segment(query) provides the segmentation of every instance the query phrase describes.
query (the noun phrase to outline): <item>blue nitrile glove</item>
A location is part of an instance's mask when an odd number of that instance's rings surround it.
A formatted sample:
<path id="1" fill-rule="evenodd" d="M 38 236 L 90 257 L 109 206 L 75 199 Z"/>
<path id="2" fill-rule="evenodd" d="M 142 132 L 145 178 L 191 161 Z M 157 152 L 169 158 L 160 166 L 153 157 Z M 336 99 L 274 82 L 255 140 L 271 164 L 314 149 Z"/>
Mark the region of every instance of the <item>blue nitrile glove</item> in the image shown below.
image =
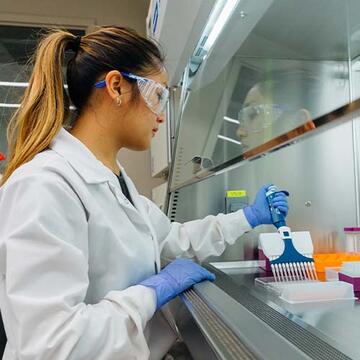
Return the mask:
<path id="1" fill-rule="evenodd" d="M 272 185 L 270 184 L 261 187 L 256 196 L 254 203 L 244 208 L 244 213 L 249 223 L 253 228 L 259 225 L 264 224 L 272 224 L 272 220 L 270 211 L 268 203 L 266 198 L 266 194 L 268 187 Z M 275 196 L 272 201 L 273 207 L 278 208 L 282 214 L 286 217 L 288 213 L 289 208 L 287 198 L 288 193 L 282 192 L 278 192 Z"/>
<path id="2" fill-rule="evenodd" d="M 143 281 L 138 285 L 141 285 L 152 288 L 155 290 L 157 298 L 157 310 L 165 304 L 195 284 L 207 280 L 214 281 L 216 276 L 204 268 L 192 261 L 187 259 L 176 259 L 164 268 L 156 275 L 154 275 Z"/>

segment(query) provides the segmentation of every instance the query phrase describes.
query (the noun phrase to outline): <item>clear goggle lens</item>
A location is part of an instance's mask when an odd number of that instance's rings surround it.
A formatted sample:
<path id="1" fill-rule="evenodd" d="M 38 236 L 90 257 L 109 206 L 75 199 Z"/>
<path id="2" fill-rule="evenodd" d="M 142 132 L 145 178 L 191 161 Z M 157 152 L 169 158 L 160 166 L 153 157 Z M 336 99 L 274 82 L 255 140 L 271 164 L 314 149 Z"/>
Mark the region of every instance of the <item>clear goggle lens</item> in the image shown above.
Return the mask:
<path id="1" fill-rule="evenodd" d="M 270 126 L 279 119 L 283 112 L 279 105 L 275 104 L 260 104 L 262 105 L 249 106 L 242 108 L 239 112 L 238 118 L 240 122 L 240 126 L 244 128 L 249 132 L 256 133 L 262 131 Z"/>
<path id="2" fill-rule="evenodd" d="M 136 77 L 137 83 L 138 88 L 143 98 L 150 109 L 152 111 L 157 115 L 162 114 L 165 110 L 169 97 L 169 90 L 164 86 L 150 79 L 143 78 L 139 77 Z"/>

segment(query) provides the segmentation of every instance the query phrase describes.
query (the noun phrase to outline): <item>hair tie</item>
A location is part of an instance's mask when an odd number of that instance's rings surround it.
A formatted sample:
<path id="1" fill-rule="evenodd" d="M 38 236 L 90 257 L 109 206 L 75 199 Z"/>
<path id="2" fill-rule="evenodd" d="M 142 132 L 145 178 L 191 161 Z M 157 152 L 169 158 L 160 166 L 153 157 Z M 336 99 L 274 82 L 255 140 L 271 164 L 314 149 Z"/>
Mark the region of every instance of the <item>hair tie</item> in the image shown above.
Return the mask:
<path id="1" fill-rule="evenodd" d="M 69 41 L 67 48 L 68 49 L 74 52 L 76 57 L 76 55 L 80 47 L 81 40 L 81 36 L 76 36 L 72 38 L 71 41 Z"/>
<path id="2" fill-rule="evenodd" d="M 78 51 L 80 47 L 81 39 L 83 37 L 79 36 L 76 36 L 74 39 L 74 48 L 76 52 Z"/>

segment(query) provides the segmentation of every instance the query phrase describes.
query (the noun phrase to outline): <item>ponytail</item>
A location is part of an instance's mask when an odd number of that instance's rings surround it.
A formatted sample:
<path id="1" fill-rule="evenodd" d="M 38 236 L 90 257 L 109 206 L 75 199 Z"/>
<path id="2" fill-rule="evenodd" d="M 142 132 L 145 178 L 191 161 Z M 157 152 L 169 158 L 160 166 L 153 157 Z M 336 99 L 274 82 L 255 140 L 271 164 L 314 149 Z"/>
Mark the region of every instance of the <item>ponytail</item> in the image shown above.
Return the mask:
<path id="1" fill-rule="evenodd" d="M 7 165 L 1 183 L 3 184 L 18 167 L 29 161 L 38 153 L 47 148 L 62 126 L 68 114 L 68 109 L 69 101 L 64 90 L 64 84 L 62 70 L 64 55 L 65 51 L 76 38 L 73 34 L 62 30 L 53 32 L 41 40 L 34 57 L 34 67 L 31 77 L 20 106 L 10 120 L 7 132 L 7 137 L 9 149 L 9 153 L 7 159 Z"/>

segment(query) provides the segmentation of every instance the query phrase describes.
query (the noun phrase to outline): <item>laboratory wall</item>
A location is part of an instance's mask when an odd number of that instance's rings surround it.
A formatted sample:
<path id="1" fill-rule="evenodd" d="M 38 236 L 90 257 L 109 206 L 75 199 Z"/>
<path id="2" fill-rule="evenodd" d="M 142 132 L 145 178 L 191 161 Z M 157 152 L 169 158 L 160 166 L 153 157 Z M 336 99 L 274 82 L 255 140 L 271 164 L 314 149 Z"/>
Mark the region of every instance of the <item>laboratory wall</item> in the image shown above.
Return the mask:
<path id="1" fill-rule="evenodd" d="M 1 23 L 38 24 L 78 25 L 85 25 L 89 26 L 96 25 L 117 25 L 130 26 L 140 32 L 145 34 L 145 21 L 150 1 L 148 0 L 123 0 L 117 1 L 109 0 L 99 1 L 77 0 L 78 1 L 65 0 L 60 2 L 56 1 L 52 1 L 32 0 L 31 2 L 24 0 L 10 1 L 12 0 L 2 0 L 0 10 L 0 19 Z"/>

